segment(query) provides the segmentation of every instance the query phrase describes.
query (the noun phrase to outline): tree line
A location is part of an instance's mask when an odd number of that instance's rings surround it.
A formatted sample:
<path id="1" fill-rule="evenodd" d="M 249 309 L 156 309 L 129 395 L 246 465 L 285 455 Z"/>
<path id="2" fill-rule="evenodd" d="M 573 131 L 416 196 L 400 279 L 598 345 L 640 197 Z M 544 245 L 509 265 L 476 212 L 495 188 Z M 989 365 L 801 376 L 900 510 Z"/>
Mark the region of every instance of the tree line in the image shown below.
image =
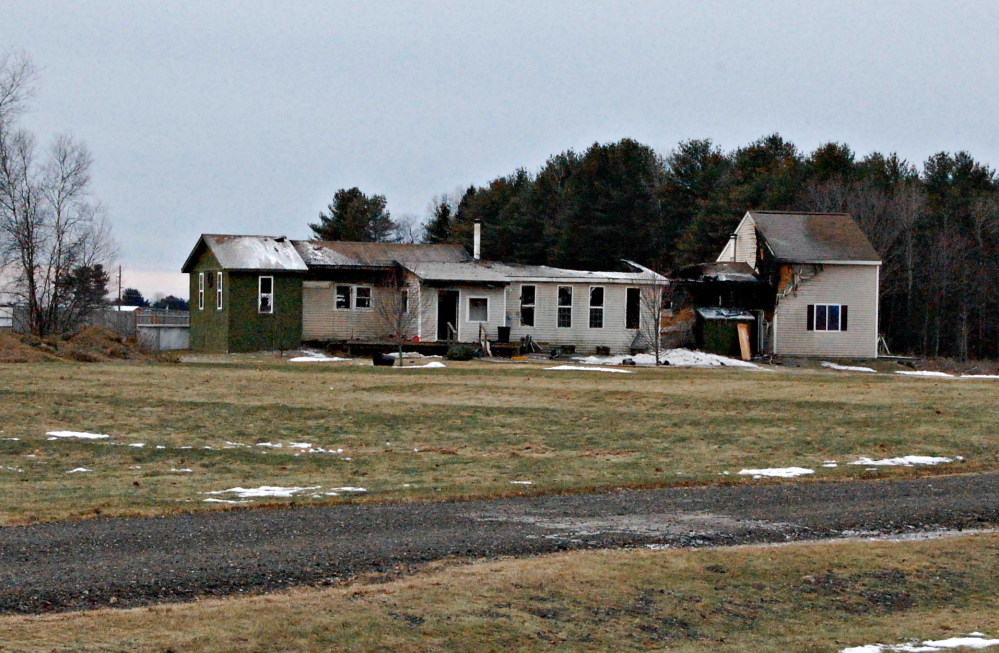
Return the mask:
<path id="1" fill-rule="evenodd" d="M 934 154 L 918 167 L 894 154 L 872 153 L 860 158 L 845 144 L 830 142 L 807 154 L 776 133 L 727 152 L 706 139 L 681 142 L 665 156 L 632 139 L 593 145 L 580 153 L 570 150 L 551 157 L 536 173 L 522 168 L 461 193 L 437 196 L 431 204 L 420 240 L 430 243 L 456 243 L 471 248 L 473 222 L 482 221 L 482 253 L 489 259 L 581 269 L 619 270 L 621 259 L 633 260 L 663 272 L 715 259 L 746 210 L 825 211 L 851 213 L 883 258 L 880 327 L 894 353 L 993 359 L 999 355 L 999 184 L 995 171 L 966 152 Z M 326 221 L 347 223 L 345 203 L 334 202 Z M 391 222 L 381 195 L 373 213 Z M 382 223 L 379 229 L 383 239 L 400 239 Z"/>

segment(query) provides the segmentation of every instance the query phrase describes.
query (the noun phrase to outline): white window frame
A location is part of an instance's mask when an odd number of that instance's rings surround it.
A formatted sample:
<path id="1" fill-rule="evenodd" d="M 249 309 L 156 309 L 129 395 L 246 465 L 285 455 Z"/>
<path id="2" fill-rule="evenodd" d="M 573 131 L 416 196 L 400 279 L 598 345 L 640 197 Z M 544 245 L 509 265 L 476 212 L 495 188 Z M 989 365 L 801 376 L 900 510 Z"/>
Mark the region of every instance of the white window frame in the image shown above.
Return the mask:
<path id="1" fill-rule="evenodd" d="M 353 290 L 353 286 L 348 284 L 333 284 L 334 296 L 334 310 L 339 311 L 347 311 L 352 310 L 354 293 Z M 347 288 L 346 301 L 346 307 L 338 306 L 339 295 L 338 291 L 341 288 Z"/>
<path id="2" fill-rule="evenodd" d="M 588 316 L 587 326 L 591 329 L 603 329 L 605 324 L 605 318 L 606 314 L 605 310 L 606 302 L 606 287 L 602 286 L 590 286 L 588 296 Z M 598 289 L 602 291 L 601 303 L 598 307 L 593 304 L 593 290 Z M 593 326 L 593 310 L 599 310 L 600 314 L 600 326 Z"/>
<path id="3" fill-rule="evenodd" d="M 555 304 L 556 318 L 556 329 L 571 329 L 573 320 L 573 301 L 574 299 L 573 286 L 569 285 L 559 285 L 556 289 L 556 300 Z M 560 302 L 560 291 L 564 288 L 569 289 L 569 305 L 562 305 Z M 568 325 L 562 326 L 559 319 L 560 313 L 563 308 L 568 308 Z"/>
<path id="4" fill-rule="evenodd" d="M 529 328 L 533 328 L 536 326 L 537 318 L 537 311 L 536 307 L 537 303 L 537 285 L 533 284 L 525 284 L 520 287 L 520 326 Z M 525 303 L 523 300 L 524 289 L 529 287 L 533 289 L 533 301 L 529 304 Z M 523 318 L 523 309 L 528 308 L 532 309 L 532 323 L 529 325 L 524 323 Z"/>
<path id="5" fill-rule="evenodd" d="M 354 310 L 365 311 L 369 311 L 373 310 L 374 298 L 373 287 L 365 285 L 355 285 L 353 288 L 353 295 L 354 301 L 353 306 Z M 358 305 L 358 302 L 361 298 L 358 290 L 366 289 L 368 292 L 367 296 L 368 306 L 364 307 Z"/>
<path id="6" fill-rule="evenodd" d="M 198 291 L 198 306 L 199 310 L 204 310 L 204 299 L 205 279 L 204 272 L 199 272 Z"/>
<path id="7" fill-rule="evenodd" d="M 814 304 L 812 330 L 813 333 L 839 333 L 843 332 L 842 325 L 842 304 Z M 837 329 L 828 329 L 828 307 L 836 307 L 837 311 Z M 819 307 L 826 308 L 826 327 L 819 329 L 818 326 Z"/>
<path id="8" fill-rule="evenodd" d="M 216 310 L 223 310 L 223 274 L 220 270 L 218 273 L 217 271 L 216 298 Z"/>
<path id="9" fill-rule="evenodd" d="M 488 296 L 474 295 L 466 296 L 466 321 L 470 323 L 489 323 L 490 311 L 490 304 Z M 472 300 L 478 300 L 480 299 L 486 302 L 486 320 L 473 320 L 471 317 L 471 304 Z"/>
<path id="10" fill-rule="evenodd" d="M 258 278 L 258 313 L 265 314 L 274 314 L 274 297 L 275 293 L 274 282 L 274 276 L 260 275 Z M 264 279 L 269 279 L 270 283 L 271 293 L 262 293 L 262 283 Z M 264 310 L 263 301 L 264 296 L 269 298 L 269 310 Z"/>

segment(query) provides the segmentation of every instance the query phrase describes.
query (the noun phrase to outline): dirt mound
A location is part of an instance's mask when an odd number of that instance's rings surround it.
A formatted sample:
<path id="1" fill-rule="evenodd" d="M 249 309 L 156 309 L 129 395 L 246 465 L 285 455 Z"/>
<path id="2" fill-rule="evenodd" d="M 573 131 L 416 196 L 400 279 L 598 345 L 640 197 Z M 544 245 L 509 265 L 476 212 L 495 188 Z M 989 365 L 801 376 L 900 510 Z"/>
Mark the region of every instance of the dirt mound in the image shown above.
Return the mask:
<path id="1" fill-rule="evenodd" d="M 90 326 L 73 335 L 39 337 L 30 335 L 8 334 L 0 334 L 0 362 L 9 363 L 36 362 L 56 360 L 68 360 L 82 362 L 102 362 L 114 360 L 126 360 L 146 358 L 134 340 L 125 338 L 115 332 L 100 326 Z"/>
<path id="2" fill-rule="evenodd" d="M 57 357 L 49 353 L 32 346 L 23 341 L 19 336 L 9 333 L 0 333 L 0 363 L 23 363 L 38 362 L 57 359 Z"/>

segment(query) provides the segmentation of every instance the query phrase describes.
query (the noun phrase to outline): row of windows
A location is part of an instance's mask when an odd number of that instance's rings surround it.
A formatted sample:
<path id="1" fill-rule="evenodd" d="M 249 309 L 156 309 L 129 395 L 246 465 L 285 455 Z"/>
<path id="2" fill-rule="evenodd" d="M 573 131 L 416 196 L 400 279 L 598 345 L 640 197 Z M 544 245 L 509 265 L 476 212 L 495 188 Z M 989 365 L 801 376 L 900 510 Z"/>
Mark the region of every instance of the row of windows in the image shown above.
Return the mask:
<path id="1" fill-rule="evenodd" d="M 592 285 L 589 289 L 588 308 L 588 326 L 595 329 L 604 327 L 605 301 L 605 287 Z M 557 328 L 573 328 L 573 286 L 557 286 Z M 535 327 L 535 317 L 537 289 L 534 285 L 521 286 L 521 326 Z M 626 305 L 625 328 L 638 330 L 640 321 L 640 288 L 626 288 Z"/>

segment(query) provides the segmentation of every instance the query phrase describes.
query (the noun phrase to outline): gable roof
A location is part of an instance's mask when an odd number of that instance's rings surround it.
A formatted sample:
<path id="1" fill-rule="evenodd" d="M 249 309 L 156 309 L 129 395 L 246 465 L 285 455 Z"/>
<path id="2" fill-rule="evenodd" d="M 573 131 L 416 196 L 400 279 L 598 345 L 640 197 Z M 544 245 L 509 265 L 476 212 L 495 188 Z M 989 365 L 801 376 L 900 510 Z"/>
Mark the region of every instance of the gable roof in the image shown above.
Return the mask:
<path id="1" fill-rule="evenodd" d="M 815 213 L 750 211 L 746 214 L 756 225 L 758 232 L 762 234 L 769 248 L 778 260 L 800 263 L 881 263 L 881 258 L 852 217 L 845 213 Z"/>
<path id="2" fill-rule="evenodd" d="M 224 270 L 234 270 L 306 271 L 308 267 L 295 249 L 291 241 L 284 237 L 207 234 L 203 234 L 183 265 L 182 272 L 191 272 L 197 260 L 205 249 L 210 250 Z"/>
<path id="3" fill-rule="evenodd" d="M 472 260 L 466 251 L 461 245 L 377 243 L 340 241 L 293 241 L 295 248 L 308 267 L 392 267 L 397 264 L 402 264 L 419 262 L 454 263 Z"/>

